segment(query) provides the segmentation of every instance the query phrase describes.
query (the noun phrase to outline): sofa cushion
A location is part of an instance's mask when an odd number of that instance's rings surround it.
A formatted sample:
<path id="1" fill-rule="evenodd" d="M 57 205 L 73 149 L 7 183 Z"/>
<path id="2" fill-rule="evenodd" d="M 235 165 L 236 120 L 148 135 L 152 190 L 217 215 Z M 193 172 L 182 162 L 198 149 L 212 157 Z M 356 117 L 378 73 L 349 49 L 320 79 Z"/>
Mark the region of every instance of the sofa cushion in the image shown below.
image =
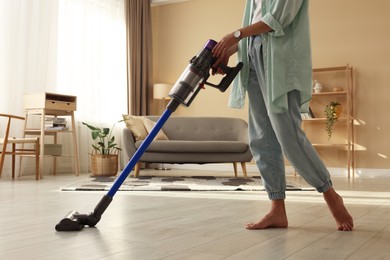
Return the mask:
<path id="1" fill-rule="evenodd" d="M 153 121 L 146 117 L 142 117 L 143 122 L 146 129 L 148 133 L 150 133 L 155 125 L 156 125 L 156 122 Z M 159 131 L 154 139 L 155 140 L 169 140 L 169 139 L 164 132 L 163 129 L 159 129 L 161 130 Z"/>
<path id="2" fill-rule="evenodd" d="M 145 127 L 143 122 L 142 117 L 137 116 L 127 115 L 124 114 L 122 115 L 127 128 L 130 130 L 134 137 L 136 141 L 145 139 L 148 133 Z"/>
<path id="3" fill-rule="evenodd" d="M 177 140 L 171 140 L 167 141 L 161 140 L 154 140 L 146 150 L 146 152 L 163 152 L 170 153 L 168 152 L 183 153 L 242 153 L 248 150 L 248 144 L 244 142 L 238 141 L 199 141 Z M 143 142 L 139 141 L 135 143 L 137 150 Z"/>

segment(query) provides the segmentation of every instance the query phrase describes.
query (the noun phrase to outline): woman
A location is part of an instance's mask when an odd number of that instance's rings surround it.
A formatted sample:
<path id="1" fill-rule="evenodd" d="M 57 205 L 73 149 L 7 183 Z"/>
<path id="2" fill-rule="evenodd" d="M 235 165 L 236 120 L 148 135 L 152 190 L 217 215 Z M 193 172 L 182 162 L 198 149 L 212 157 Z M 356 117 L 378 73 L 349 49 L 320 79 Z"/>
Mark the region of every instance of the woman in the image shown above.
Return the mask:
<path id="1" fill-rule="evenodd" d="M 319 192 L 323 193 L 324 198 L 332 214 L 336 221 L 338 230 L 353 231 L 353 220 L 345 207 L 342 199 L 333 188 L 330 174 L 300 127 L 301 123 L 300 112 L 308 109 L 308 102 L 311 98 L 312 71 L 308 6 L 308 0 L 247 0 L 243 22 L 243 27 L 223 37 L 213 50 L 213 55 L 218 58 L 215 64 L 227 64 L 231 55 L 238 52 L 238 59 L 243 62 L 244 66 L 234 84 L 230 97 L 229 106 L 236 108 L 243 108 L 246 91 L 249 98 L 249 133 L 250 147 L 271 202 L 271 208 L 268 214 L 257 222 L 246 225 L 246 229 L 287 228 L 288 222 L 285 207 L 285 194 L 286 186 L 284 160 L 284 155 L 303 178 Z M 224 73 L 218 69 L 215 73 Z"/>

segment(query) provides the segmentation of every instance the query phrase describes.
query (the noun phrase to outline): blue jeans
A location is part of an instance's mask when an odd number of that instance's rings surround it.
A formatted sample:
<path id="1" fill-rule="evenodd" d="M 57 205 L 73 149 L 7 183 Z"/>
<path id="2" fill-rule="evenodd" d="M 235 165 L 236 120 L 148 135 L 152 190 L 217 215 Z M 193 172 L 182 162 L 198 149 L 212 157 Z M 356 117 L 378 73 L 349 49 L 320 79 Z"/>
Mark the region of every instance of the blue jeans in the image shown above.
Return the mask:
<path id="1" fill-rule="evenodd" d="M 286 181 L 285 175 L 284 156 L 288 159 L 295 169 L 306 181 L 320 192 L 326 192 L 332 185 L 329 172 L 301 128 L 300 103 L 300 95 L 299 91 L 295 90 L 288 93 L 288 111 L 283 113 L 273 113 L 267 109 L 267 103 L 265 102 L 267 95 L 263 62 L 263 58 L 261 40 L 261 36 L 251 37 L 249 45 L 250 69 L 248 90 L 249 104 L 249 136 L 250 148 L 257 166 L 260 171 L 266 191 L 271 200 L 280 199 L 285 199 Z"/>

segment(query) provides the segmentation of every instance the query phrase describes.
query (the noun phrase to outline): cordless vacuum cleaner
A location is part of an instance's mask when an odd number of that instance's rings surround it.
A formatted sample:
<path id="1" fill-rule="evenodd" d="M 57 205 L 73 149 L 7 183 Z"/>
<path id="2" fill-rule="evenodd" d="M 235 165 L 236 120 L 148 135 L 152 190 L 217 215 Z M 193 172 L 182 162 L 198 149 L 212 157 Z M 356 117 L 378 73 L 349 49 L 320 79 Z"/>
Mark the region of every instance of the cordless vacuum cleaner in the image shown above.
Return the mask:
<path id="1" fill-rule="evenodd" d="M 217 86 L 206 81 L 211 76 L 209 72 L 216 60 L 211 53 L 217 42 L 213 40 L 208 40 L 203 48 L 196 56 L 192 58 L 189 64 L 171 90 L 169 95 L 172 99 L 167 106 L 166 109 L 154 127 L 145 139 L 139 148 L 132 157 L 122 172 L 118 177 L 108 192 L 95 207 L 94 211 L 88 214 L 81 214 L 76 211 L 69 212 L 54 228 L 58 231 L 79 231 L 85 226 L 94 227 L 100 220 L 102 215 L 112 201 L 115 194 L 128 176 L 147 148 L 170 116 L 177 108 L 181 104 L 188 107 L 205 84 L 216 88 L 223 92 L 227 89 L 243 66 L 241 62 L 235 67 L 219 66 L 226 74 Z"/>

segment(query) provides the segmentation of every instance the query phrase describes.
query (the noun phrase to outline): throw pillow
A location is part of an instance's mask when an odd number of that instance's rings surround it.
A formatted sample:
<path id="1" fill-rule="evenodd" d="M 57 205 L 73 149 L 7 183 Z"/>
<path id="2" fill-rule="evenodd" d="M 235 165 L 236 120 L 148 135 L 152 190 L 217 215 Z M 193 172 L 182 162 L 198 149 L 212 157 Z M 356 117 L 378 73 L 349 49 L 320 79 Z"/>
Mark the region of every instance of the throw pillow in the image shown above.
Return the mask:
<path id="1" fill-rule="evenodd" d="M 145 127 L 148 132 L 149 134 L 155 125 L 157 123 L 153 121 L 148 118 L 144 117 L 143 118 L 143 122 Z M 160 130 L 154 139 L 155 140 L 169 140 L 169 139 L 163 131 L 161 128 Z"/>
<path id="2" fill-rule="evenodd" d="M 136 141 L 143 140 L 145 139 L 148 133 L 145 127 L 143 122 L 142 117 L 138 116 L 127 115 L 123 114 L 122 116 L 127 127 L 131 132 L 135 138 Z"/>

